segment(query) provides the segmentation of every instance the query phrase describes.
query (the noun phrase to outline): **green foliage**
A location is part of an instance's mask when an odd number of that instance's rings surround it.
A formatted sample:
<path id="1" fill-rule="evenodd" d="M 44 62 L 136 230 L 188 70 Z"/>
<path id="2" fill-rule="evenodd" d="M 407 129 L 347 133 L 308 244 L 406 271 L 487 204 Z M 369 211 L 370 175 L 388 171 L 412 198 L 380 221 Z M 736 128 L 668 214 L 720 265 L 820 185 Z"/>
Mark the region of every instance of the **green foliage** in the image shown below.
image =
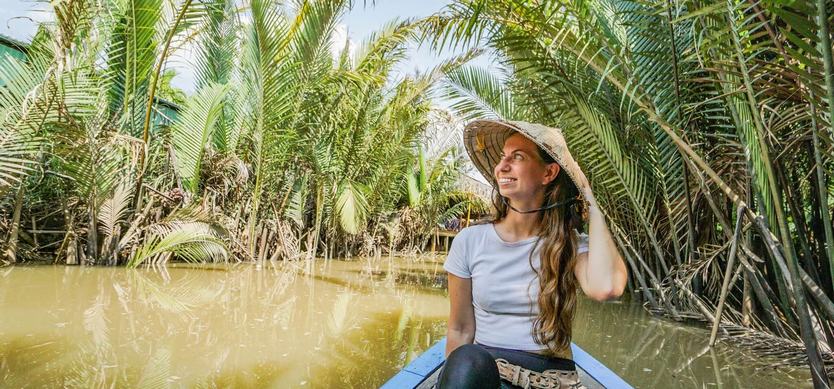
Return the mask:
<path id="1" fill-rule="evenodd" d="M 177 73 L 174 69 L 166 69 L 161 76 L 160 82 L 156 95 L 160 98 L 165 99 L 179 105 L 183 105 L 187 99 L 184 91 L 172 85 L 173 78 L 176 77 Z"/>
<path id="2" fill-rule="evenodd" d="M 182 177 L 184 184 L 192 193 L 197 194 L 199 189 L 201 166 L 204 156 L 205 150 L 220 119 L 223 111 L 223 105 L 228 89 L 225 85 L 214 84 L 206 86 L 197 93 L 180 112 L 179 118 L 172 128 L 172 143 L 175 151 L 177 166 L 177 173 Z"/>
<path id="3" fill-rule="evenodd" d="M 523 113 L 517 111 L 515 99 L 511 89 L 507 87 L 508 82 L 499 79 L 493 74 L 484 69 L 472 66 L 466 66 L 449 73 L 445 80 L 445 94 L 453 101 L 451 107 L 456 112 L 463 117 L 468 119 L 483 118 L 492 118 L 510 120 L 523 117 Z"/>
<path id="4" fill-rule="evenodd" d="M 21 178 L 30 172 L 35 161 L 37 152 L 41 146 L 40 127 L 36 119 L 40 118 L 42 122 L 46 115 L 40 108 L 47 99 L 49 91 L 39 87 L 47 64 L 40 61 L 24 63 L 10 56 L 4 56 L 0 61 L 0 195 L 4 194 L 16 183 L 20 182 Z"/>
<path id="5" fill-rule="evenodd" d="M 355 234 L 360 231 L 367 217 L 368 207 L 367 201 L 361 188 L 347 181 L 342 187 L 336 203 L 336 212 L 338 215 L 341 228 L 346 232 L 350 234 Z"/>
<path id="6" fill-rule="evenodd" d="M 187 261 L 194 262 L 201 262 L 213 260 L 226 260 L 228 252 L 215 229 L 206 223 L 196 222 L 170 222 L 156 224 L 148 228 L 148 237 L 145 238 L 144 243 L 130 259 L 127 264 L 128 267 L 135 267 L 147 261 L 155 259 L 164 254 L 172 253 Z M 156 263 L 161 263 L 157 259 Z"/>
<path id="7" fill-rule="evenodd" d="M 332 45 L 335 27 L 351 2 L 309 0 L 283 3 L 265 0 L 245 1 L 246 18 L 242 18 L 235 0 L 165 2 L 158 0 L 120 0 L 113 2 L 59 2 L 54 5 L 59 22 L 42 25 L 26 62 L 12 60 L 0 67 L 0 108 L 4 114 L 0 137 L 0 196 L 32 172 L 56 185 L 24 192 L 34 200 L 23 216 L 50 215 L 44 224 L 68 231 L 57 254 L 92 263 L 117 264 L 123 257 L 131 267 L 177 258 L 190 261 L 271 258 L 283 252 L 268 236 L 292 234 L 312 255 L 335 242 L 347 255 L 363 242 L 381 240 L 379 225 L 387 223 L 407 205 L 406 176 L 419 180 L 415 208 L 429 227 L 468 204 L 468 197 L 453 191 L 460 162 L 426 161 L 418 145 L 427 125 L 433 84 L 471 58 L 474 52 L 455 58 L 422 75 L 395 76 L 392 69 L 406 57 L 406 43 L 417 36 L 419 25 L 411 20 L 391 22 L 364 42 L 354 55 L 347 48 L 334 57 Z M 195 47 L 196 92 L 188 98 L 170 84 L 175 72 L 164 67 L 170 55 L 187 44 Z M 180 105 L 175 115 L 151 103 L 157 96 Z M 43 204 L 61 204 L 65 211 L 55 216 Z M 274 230 L 292 219 L 292 231 Z M 219 232 L 214 226 L 222 221 L 230 230 Z"/>

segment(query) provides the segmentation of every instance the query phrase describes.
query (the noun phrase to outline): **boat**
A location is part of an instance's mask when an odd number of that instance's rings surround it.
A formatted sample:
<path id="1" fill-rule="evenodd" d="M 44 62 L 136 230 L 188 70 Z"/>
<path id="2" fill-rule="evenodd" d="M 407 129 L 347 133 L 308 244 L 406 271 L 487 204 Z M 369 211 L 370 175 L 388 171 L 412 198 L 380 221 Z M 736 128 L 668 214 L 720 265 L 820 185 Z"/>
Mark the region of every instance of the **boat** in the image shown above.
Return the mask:
<path id="1" fill-rule="evenodd" d="M 431 389 L 437 380 L 441 367 L 445 360 L 445 355 L 446 338 L 443 338 L 411 362 L 381 386 L 381 389 Z M 570 343 L 574 361 L 582 384 L 589 389 L 632 389 L 631 385 L 607 367 L 574 343 Z"/>

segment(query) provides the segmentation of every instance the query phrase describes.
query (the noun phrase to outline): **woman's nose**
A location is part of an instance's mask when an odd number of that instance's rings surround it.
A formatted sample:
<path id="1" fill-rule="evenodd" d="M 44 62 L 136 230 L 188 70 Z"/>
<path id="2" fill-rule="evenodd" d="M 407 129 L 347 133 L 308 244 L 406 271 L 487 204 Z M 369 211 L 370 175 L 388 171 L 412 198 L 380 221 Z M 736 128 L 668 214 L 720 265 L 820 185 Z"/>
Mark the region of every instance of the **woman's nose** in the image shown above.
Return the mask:
<path id="1" fill-rule="evenodd" d="M 502 158 L 501 158 L 496 166 L 496 170 L 501 171 L 505 171 L 509 168 L 509 164 L 506 157 Z"/>

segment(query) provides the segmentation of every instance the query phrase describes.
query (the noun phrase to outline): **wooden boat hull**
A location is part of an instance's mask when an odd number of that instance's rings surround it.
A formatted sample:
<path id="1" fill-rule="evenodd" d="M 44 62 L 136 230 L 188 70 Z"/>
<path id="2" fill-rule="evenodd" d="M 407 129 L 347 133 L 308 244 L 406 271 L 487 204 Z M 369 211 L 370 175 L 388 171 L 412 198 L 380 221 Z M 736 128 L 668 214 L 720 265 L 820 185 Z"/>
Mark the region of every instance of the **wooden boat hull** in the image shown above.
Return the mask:
<path id="1" fill-rule="evenodd" d="M 443 338 L 422 354 L 411 362 L 382 386 L 381 389 L 401 389 L 405 388 L 418 389 L 430 389 L 437 379 L 439 371 L 445 360 L 445 354 L 446 338 Z M 611 389 L 632 389 L 632 386 L 607 367 L 578 346 L 572 342 L 573 359 L 576 364 L 581 382 L 590 389 L 602 388 Z"/>

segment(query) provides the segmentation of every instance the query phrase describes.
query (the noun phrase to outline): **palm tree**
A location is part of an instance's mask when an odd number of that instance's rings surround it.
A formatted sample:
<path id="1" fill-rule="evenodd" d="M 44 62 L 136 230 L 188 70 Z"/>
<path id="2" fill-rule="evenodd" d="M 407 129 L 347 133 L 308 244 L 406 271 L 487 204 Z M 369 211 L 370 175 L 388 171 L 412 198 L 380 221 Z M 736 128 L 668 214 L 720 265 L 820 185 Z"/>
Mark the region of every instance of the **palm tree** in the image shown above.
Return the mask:
<path id="1" fill-rule="evenodd" d="M 427 126 L 432 87 L 440 78 L 472 57 L 472 52 L 448 61 L 427 73 L 394 78 L 392 68 L 406 57 L 405 42 L 416 37 L 418 26 L 414 21 L 393 21 L 351 53 L 348 46 L 334 56 L 332 32 L 351 1 L 301 1 L 282 4 L 264 0 L 246 1 L 241 11 L 234 0 L 187 0 L 170 4 L 157 0 L 121 0 L 111 4 L 81 0 L 55 3 L 56 24 L 43 25 L 26 61 L 10 59 L 0 69 L 3 124 L 0 130 L 0 199 L 11 220 L 5 252 L 12 258 L 19 250 L 18 235 L 34 253 L 44 253 L 33 237 L 19 231 L 22 220 L 66 231 L 56 255 L 68 263 L 125 264 L 162 263 L 174 257 L 186 260 L 277 259 L 285 249 L 274 238 L 294 233 L 293 241 L 303 242 L 309 257 L 341 247 L 341 254 L 353 253 L 366 238 L 381 239 L 380 228 L 406 205 L 408 179 L 418 158 L 421 135 Z M 196 46 L 197 91 L 183 102 L 175 116 L 165 116 L 154 103 L 167 93 L 167 59 L 187 42 Z M 427 223 L 463 207 L 464 197 L 444 198 L 458 164 L 437 162 L 438 182 L 421 189 Z"/>
<path id="2" fill-rule="evenodd" d="M 167 10 L 159 0 L 127 0 L 106 5 L 82 0 L 54 3 L 55 23 L 41 25 L 24 62 L 8 58 L 1 75 L 5 100 L 3 106 L 9 120 L 1 128 L 11 146 L 8 152 L 17 154 L 3 175 L 17 181 L 33 166 L 41 167 L 31 179 L 52 184 L 43 186 L 32 183 L 30 200 L 33 205 L 28 211 L 32 216 L 46 214 L 40 222 L 63 224 L 67 232 L 57 254 L 71 264 L 83 259 L 88 263 L 118 263 L 120 253 L 134 247 L 147 233 L 142 227 L 153 209 L 132 207 L 127 203 L 132 200 L 141 205 L 144 198 L 141 176 L 159 166 L 144 163 L 146 151 L 152 153 L 152 160 L 158 164 L 163 146 L 161 139 L 145 140 L 136 139 L 143 133 L 144 101 L 153 101 L 152 80 L 157 80 L 168 54 L 160 45 L 167 46 L 175 35 L 202 18 L 202 9 L 186 2 Z M 176 225 L 169 230 L 187 234 L 198 224 Z M 63 204 L 63 215 L 52 213 L 48 204 Z M 153 134 L 160 134 L 164 129 L 154 125 Z M 151 189 L 169 199 L 158 187 Z M 78 247 L 87 247 L 82 253 Z"/>

